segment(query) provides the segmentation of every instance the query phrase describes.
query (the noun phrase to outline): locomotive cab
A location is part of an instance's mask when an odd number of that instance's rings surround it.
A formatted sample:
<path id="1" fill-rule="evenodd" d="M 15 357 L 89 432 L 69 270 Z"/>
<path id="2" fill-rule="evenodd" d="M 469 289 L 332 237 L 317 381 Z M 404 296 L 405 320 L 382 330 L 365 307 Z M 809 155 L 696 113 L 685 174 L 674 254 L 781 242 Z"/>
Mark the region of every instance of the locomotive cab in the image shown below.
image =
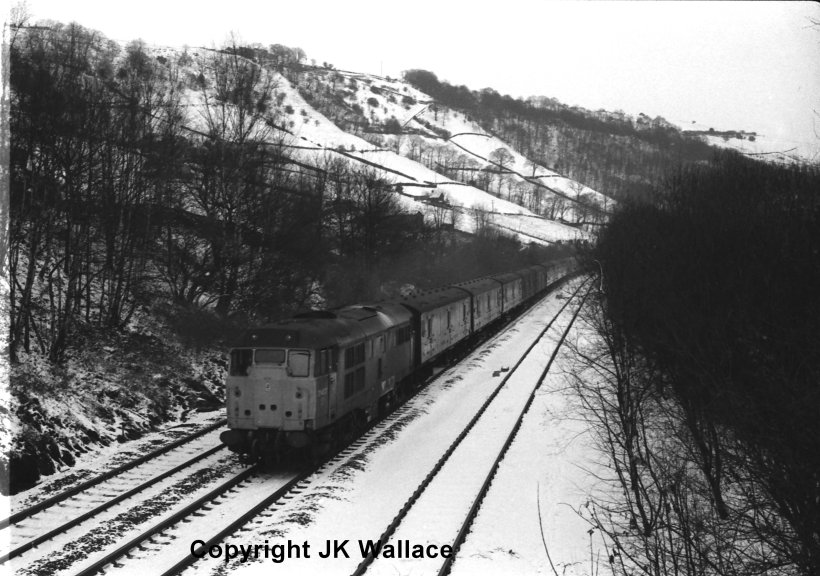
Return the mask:
<path id="1" fill-rule="evenodd" d="M 228 430 L 222 433 L 221 440 L 233 451 L 257 457 L 283 453 L 287 449 L 332 442 L 333 438 L 372 419 L 393 401 L 396 386 L 410 373 L 413 352 L 409 313 L 399 305 L 354 306 L 334 311 L 311 312 L 246 332 L 232 350 L 229 374 L 226 381 L 226 395 Z"/>
<path id="2" fill-rule="evenodd" d="M 317 391 L 316 369 L 313 365 L 317 354 L 312 349 L 261 347 L 257 348 L 236 348 L 232 350 L 230 371 L 226 384 L 226 393 L 228 425 L 232 430 L 223 434 L 223 442 L 241 452 L 251 452 L 248 436 L 240 431 L 265 429 L 269 432 L 261 440 L 265 443 L 284 444 L 298 448 L 306 445 L 315 422 Z"/>

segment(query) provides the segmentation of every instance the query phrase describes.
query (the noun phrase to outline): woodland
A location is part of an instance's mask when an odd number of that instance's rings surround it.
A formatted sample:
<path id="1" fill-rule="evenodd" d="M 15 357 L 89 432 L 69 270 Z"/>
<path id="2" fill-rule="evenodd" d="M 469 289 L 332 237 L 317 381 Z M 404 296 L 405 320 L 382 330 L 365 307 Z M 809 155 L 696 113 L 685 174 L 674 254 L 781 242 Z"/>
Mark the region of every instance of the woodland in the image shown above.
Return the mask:
<path id="1" fill-rule="evenodd" d="M 609 560 L 617 573 L 670 574 L 817 574 L 820 570 L 820 305 L 820 170 L 815 166 L 776 166 L 725 152 L 706 165 L 684 167 L 672 174 L 651 201 L 628 203 L 615 213 L 589 256 L 589 265 L 602 271 L 600 287 L 587 319 L 599 338 L 593 353 L 579 354 L 574 381 L 585 414 L 613 471 L 611 484 L 620 498 L 600 498 L 593 506 L 589 521 L 612 541 Z"/>

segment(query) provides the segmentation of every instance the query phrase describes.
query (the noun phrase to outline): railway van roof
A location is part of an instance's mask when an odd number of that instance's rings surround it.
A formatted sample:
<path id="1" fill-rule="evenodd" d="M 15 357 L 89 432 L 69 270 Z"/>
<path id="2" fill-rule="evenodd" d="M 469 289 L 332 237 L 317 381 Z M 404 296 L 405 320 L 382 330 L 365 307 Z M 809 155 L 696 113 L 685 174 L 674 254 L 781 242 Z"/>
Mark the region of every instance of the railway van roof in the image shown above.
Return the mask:
<path id="1" fill-rule="evenodd" d="M 533 266 L 532 268 L 540 270 L 542 272 L 547 273 L 551 270 L 552 264 L 551 262 L 547 262 L 543 263 L 540 263 Z"/>
<path id="2" fill-rule="evenodd" d="M 530 271 L 538 273 L 542 273 L 546 271 L 546 268 L 541 265 L 538 264 L 527 267 L 521 271 L 524 272 Z"/>
<path id="3" fill-rule="evenodd" d="M 507 284 L 522 279 L 522 278 L 518 273 L 514 273 L 496 274 L 489 277 L 499 281 L 503 284 Z"/>
<path id="4" fill-rule="evenodd" d="M 406 297 L 402 298 L 399 302 L 409 308 L 421 312 L 425 312 L 431 310 L 456 302 L 469 299 L 471 296 L 462 289 L 454 287 L 446 287 L 432 290 L 414 293 Z"/>
<path id="5" fill-rule="evenodd" d="M 492 278 L 481 278 L 459 283 L 453 285 L 468 291 L 474 295 L 481 294 L 494 289 L 500 289 L 501 285 L 498 281 Z"/>

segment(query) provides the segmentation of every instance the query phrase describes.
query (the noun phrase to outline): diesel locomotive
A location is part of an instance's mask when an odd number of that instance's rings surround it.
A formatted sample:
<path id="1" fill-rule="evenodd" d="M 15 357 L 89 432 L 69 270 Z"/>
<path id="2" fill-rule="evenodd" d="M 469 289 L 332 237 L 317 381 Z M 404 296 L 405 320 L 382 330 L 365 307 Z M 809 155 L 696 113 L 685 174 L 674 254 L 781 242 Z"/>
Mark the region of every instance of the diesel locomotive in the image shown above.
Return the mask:
<path id="1" fill-rule="evenodd" d="M 307 312 L 286 320 L 247 330 L 231 350 L 226 392 L 228 430 L 221 433 L 221 439 L 231 450 L 258 460 L 295 449 L 316 448 L 352 438 L 372 420 L 392 407 L 432 365 L 478 332 L 546 290 L 573 270 L 575 262 L 570 258 L 503 274 L 485 277 L 432 290 L 419 291 L 397 301 L 350 305 L 332 310 Z"/>

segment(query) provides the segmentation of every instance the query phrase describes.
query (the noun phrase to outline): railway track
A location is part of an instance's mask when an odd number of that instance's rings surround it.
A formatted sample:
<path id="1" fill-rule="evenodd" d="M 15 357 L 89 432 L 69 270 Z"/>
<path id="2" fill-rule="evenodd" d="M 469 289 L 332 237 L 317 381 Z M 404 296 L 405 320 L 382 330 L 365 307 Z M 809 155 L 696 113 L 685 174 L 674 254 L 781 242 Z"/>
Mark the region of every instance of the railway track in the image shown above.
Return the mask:
<path id="1" fill-rule="evenodd" d="M 372 427 L 361 437 L 317 466 L 308 466 L 300 471 L 264 475 L 259 465 L 250 466 L 178 511 L 148 527 L 107 553 L 92 558 L 75 572 L 76 576 L 88 576 L 107 572 L 109 568 L 121 569 L 126 572 L 167 576 L 178 574 L 196 562 L 198 556 L 203 556 L 210 547 L 236 532 L 252 520 L 268 518 L 275 512 L 270 510 L 279 503 L 297 497 L 312 477 L 327 469 L 354 460 L 371 439 L 385 433 L 390 424 L 384 419 Z M 198 546 L 164 546 L 182 537 L 176 533 L 184 523 L 184 533 L 197 535 Z M 391 415 L 398 416 L 403 411 L 399 408 Z M 180 548 L 194 553 L 179 554 Z M 236 499 L 242 494 L 241 505 Z M 219 507 L 222 513 L 214 513 Z"/>
<path id="2" fill-rule="evenodd" d="M 250 543 L 263 541 L 253 536 L 255 532 L 267 533 L 282 520 L 299 514 L 297 504 L 290 506 L 285 501 L 297 502 L 293 492 L 310 494 L 318 488 L 327 489 L 333 478 L 343 475 L 347 469 L 361 469 L 368 453 L 376 447 L 393 440 L 397 430 L 401 428 L 405 420 L 411 420 L 418 409 L 412 406 L 413 402 L 408 402 L 372 428 L 350 446 L 318 468 L 294 481 L 290 490 L 284 486 L 273 494 L 266 502 L 251 510 L 236 522 L 208 539 L 201 538 L 205 542 L 196 549 L 196 556 L 205 556 L 209 548 L 222 542 Z M 474 425 L 479 421 L 497 396 L 503 393 L 508 383 L 548 331 L 552 329 L 557 319 L 583 288 L 585 283 L 577 288 L 571 297 L 561 306 L 560 310 L 521 356 L 518 362 L 496 386 L 481 408 L 443 456 L 439 457 L 439 462 L 410 499 L 414 501 L 420 497 L 435 476 L 448 461 L 458 446 L 469 434 Z M 195 564 L 198 560 L 191 553 L 163 572 L 163 576 L 180 573 Z M 195 573 L 209 573 L 208 562 L 203 561 L 204 566 L 194 565 Z M 504 331 L 511 329 L 509 324 L 492 337 L 492 341 L 503 337 Z M 321 568 L 321 573 L 338 567 L 325 564 Z M 513 435 L 506 429 L 505 434 L 511 443 Z M 301 565 L 294 568 L 301 573 Z M 402 521 L 398 517 L 396 525 Z M 415 534 L 425 534 L 423 530 Z M 293 540 L 300 541 L 298 536 Z"/>
<path id="3" fill-rule="evenodd" d="M 110 521 L 104 521 L 76 541 L 70 539 L 85 525 L 111 509 L 178 475 L 190 474 L 192 468 L 214 459 L 222 447 L 214 446 L 136 485 L 132 481 L 129 488 L 109 497 L 104 489 L 113 478 L 122 478 L 124 473 L 173 450 L 189 441 L 189 437 L 103 475 L 10 517 L 5 525 L 17 528 L 45 513 L 59 511 L 71 502 L 68 520 L 40 533 L 17 539 L 9 553 L 0 562 L 21 557 L 29 574 L 50 574 L 59 567 L 70 566 L 69 573 L 85 576 L 120 568 L 129 573 L 178 574 L 198 560 L 187 543 L 180 546 L 179 541 L 194 533 L 202 543 L 194 552 L 200 556 L 213 545 L 253 524 L 263 524 L 289 501 L 297 500 L 300 493 L 321 478 L 354 465 L 372 447 L 393 438 L 397 424 L 406 419 L 408 410 L 403 404 L 380 422 L 376 423 L 360 438 L 318 466 L 265 475 L 255 466 L 239 470 L 225 468 L 220 483 L 191 501 L 190 497 L 165 513 L 150 516 L 147 520 L 120 531 L 114 546 L 103 536 Z M 95 490 L 104 495 L 103 500 L 88 498 L 79 505 L 76 499 Z M 47 549 L 34 561 L 29 563 L 28 552 L 41 546 Z M 223 424 L 219 422 L 191 437 L 205 437 Z M 60 552 L 61 545 L 48 543 L 51 538 L 69 541 Z M 509 329 L 513 319 L 492 338 Z M 14 568 L 18 561 L 8 563 Z"/>
<path id="4" fill-rule="evenodd" d="M 93 477 L 55 495 L 42 500 L 15 513 L 6 518 L 0 520 L 0 530 L 19 523 L 23 520 L 64 501 L 73 496 L 129 471 L 191 442 L 215 430 L 219 429 L 225 425 L 227 419 L 220 420 L 204 427 L 199 430 L 185 436 L 105 472 Z"/>
<path id="5" fill-rule="evenodd" d="M 576 299 L 585 284 L 582 284 L 524 353 L 469 423 L 459 435 L 401 508 L 379 538 L 379 550 L 383 552 L 386 545 L 392 545 L 394 558 L 386 559 L 371 550 L 353 572 L 353 576 L 368 574 L 396 574 L 395 551 L 401 550 L 403 542 L 417 542 L 422 533 L 426 542 L 435 544 L 435 557 L 416 557 L 411 560 L 414 573 L 447 575 L 477 513 L 501 461 L 512 443 L 535 396 L 545 379 L 566 337 L 582 307 L 589 290 L 581 297 L 581 301 L 564 328 L 546 365 L 529 393 L 522 395 L 520 389 L 513 393 L 513 386 L 506 387 L 509 381 L 521 375 L 524 379 L 528 379 L 534 357 L 533 352 L 545 337 L 569 304 Z M 474 469 L 477 458 L 486 464 L 486 474 L 477 478 L 464 471 Z M 515 396 L 524 401 L 520 409 L 510 412 Z M 398 551 L 399 557 L 406 558 L 411 549 L 408 543 L 404 552 Z M 444 546 L 449 547 L 449 555 L 442 552 Z M 461 522 L 453 522 L 458 517 L 464 518 Z"/>
<path id="6" fill-rule="evenodd" d="M 163 546 L 162 541 L 169 543 L 177 539 L 173 531 L 178 529 L 182 523 L 189 524 L 185 530 L 199 534 L 215 533 L 207 542 L 217 540 L 225 529 L 219 530 L 214 526 L 232 526 L 244 522 L 296 487 L 305 474 L 281 473 L 268 477 L 259 477 L 259 465 L 253 465 L 241 471 L 183 508 L 158 522 L 82 568 L 76 576 L 89 576 L 99 573 L 108 566 L 124 568 L 133 573 L 154 574 L 174 574 L 181 570 L 185 560 L 176 561 L 175 546 Z M 238 493 L 251 491 L 260 501 L 243 512 L 232 508 L 230 504 Z M 218 508 L 218 514 L 208 514 Z"/>
<path id="7" fill-rule="evenodd" d="M 13 514 L 1 522 L 0 538 L 9 544 L 0 558 L 0 564 L 13 569 L 32 563 L 50 548 L 57 548 L 70 542 L 71 535 L 92 530 L 95 519 L 108 517 L 125 507 L 138 505 L 193 470 L 206 469 L 218 461 L 221 452 L 226 452 L 218 439 L 219 431 L 224 425 L 223 419 L 123 464 Z"/>

